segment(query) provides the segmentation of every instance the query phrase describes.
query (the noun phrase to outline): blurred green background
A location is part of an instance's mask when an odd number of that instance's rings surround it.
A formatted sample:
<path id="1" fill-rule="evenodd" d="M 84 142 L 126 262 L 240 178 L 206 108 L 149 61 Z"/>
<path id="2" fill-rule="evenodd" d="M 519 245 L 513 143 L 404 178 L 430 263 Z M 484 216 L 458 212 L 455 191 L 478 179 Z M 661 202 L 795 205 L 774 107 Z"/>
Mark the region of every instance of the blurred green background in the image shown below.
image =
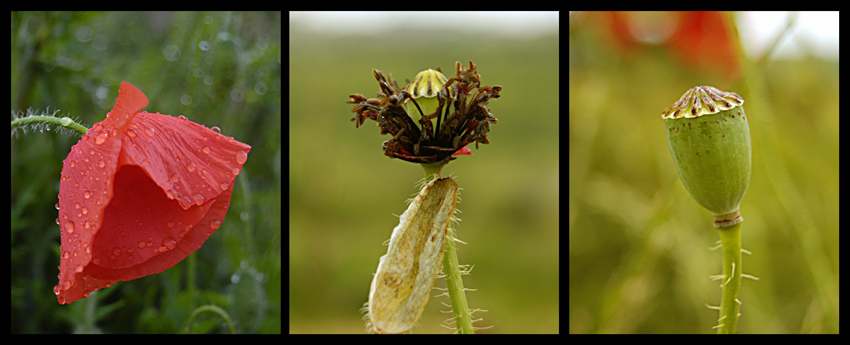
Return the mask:
<path id="1" fill-rule="evenodd" d="M 311 30 L 302 15 L 291 15 L 290 34 L 290 227 L 289 316 L 291 333 L 362 333 L 366 330 L 359 310 L 367 300 L 369 288 L 380 257 L 386 253 L 389 237 L 406 207 L 405 200 L 417 194 L 416 182 L 425 176 L 419 165 L 383 156 L 382 142 L 388 140 L 371 119 L 356 130 L 347 96 L 356 92 L 374 98 L 378 87 L 371 74 L 372 67 L 391 74 L 402 85 L 424 69 L 440 67 L 447 77 L 453 76 L 455 61 L 476 63 L 484 85 L 503 85 L 500 99 L 491 100 L 489 107 L 499 122 L 491 126 L 490 144 L 471 149 L 474 156 L 462 156 L 448 164 L 442 173 L 454 175 L 460 187 L 460 223 L 456 228 L 459 239 L 467 243 L 458 245 L 459 264 L 475 265 L 471 275 L 464 277 L 465 287 L 476 290 L 467 293 L 470 308 L 486 310 L 472 316 L 483 319 L 474 325 L 487 328 L 484 333 L 559 333 L 559 38 L 557 32 L 533 38 L 511 36 L 480 28 L 460 31 L 436 24 L 424 30 L 403 25 L 371 35 L 350 33 L 322 33 Z M 449 300 L 436 288 L 414 333 L 453 333 L 440 325 L 449 318 Z M 348 18 L 363 26 L 379 26 L 369 13 L 351 13 Z M 322 27 L 330 24 L 320 21 L 311 25 Z M 438 278 L 437 287 L 445 287 L 445 281 Z"/>
<path id="2" fill-rule="evenodd" d="M 839 333 L 839 62 L 804 51 L 800 58 L 786 59 L 742 55 L 738 41 L 737 14 L 578 13 L 571 18 L 569 43 L 570 108 L 569 261 L 569 333 L 714 333 L 718 311 L 708 309 L 705 304 L 718 305 L 721 291 L 709 275 L 721 274 L 721 252 L 708 250 L 720 239 L 709 212 L 697 205 L 680 182 L 667 144 L 661 112 L 693 86 L 710 85 L 740 94 L 744 99 L 754 146 L 751 184 L 740 208 L 743 217 L 742 244 L 754 254 L 744 255 L 743 272 L 762 278 L 758 281 L 743 279 L 739 333 Z M 626 34 L 684 18 L 668 44 L 639 43 L 623 39 Z M 771 36 L 795 40 L 806 48 L 807 37 L 793 37 L 793 30 L 780 29 Z M 676 39 L 689 40 L 677 47 Z"/>
<path id="3" fill-rule="evenodd" d="M 56 208 L 62 161 L 81 135 L 38 130 L 16 131 L 11 136 L 11 333 L 36 333 L 101 332 L 106 333 L 184 333 L 190 313 L 203 304 L 215 304 L 228 312 L 239 333 L 280 333 L 281 193 L 281 12 L 11 12 L 11 109 L 14 114 L 25 114 L 29 107 L 39 114 L 61 108 L 57 115 L 73 117 L 88 127 L 104 119 L 115 103 L 121 81 L 129 82 L 144 92 L 150 101 L 144 110 L 185 117 L 208 127 L 218 126 L 224 134 L 252 146 L 249 157 L 235 183 L 230 209 L 221 227 L 196 253 L 169 270 L 98 291 L 90 297 L 67 305 L 59 305 L 51 289 L 57 282 L 60 240 Z M 226 332 L 219 317 L 204 313 L 196 322 L 193 332 L 208 333 Z M 196 286 L 186 287 L 186 279 L 188 270 L 194 272 Z"/>

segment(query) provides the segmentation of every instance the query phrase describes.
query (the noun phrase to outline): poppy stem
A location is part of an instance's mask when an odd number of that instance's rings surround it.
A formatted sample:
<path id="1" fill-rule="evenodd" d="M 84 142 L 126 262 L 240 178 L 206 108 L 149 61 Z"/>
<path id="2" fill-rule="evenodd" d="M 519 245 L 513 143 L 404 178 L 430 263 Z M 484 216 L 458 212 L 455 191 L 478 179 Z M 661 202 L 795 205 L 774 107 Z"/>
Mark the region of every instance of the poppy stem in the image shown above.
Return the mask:
<path id="1" fill-rule="evenodd" d="M 426 181 L 431 181 L 434 177 L 435 174 L 438 179 L 440 176 L 440 172 L 442 168 L 445 164 L 445 162 L 442 161 L 434 163 L 424 163 L 420 164 L 424 170 Z"/>
<path id="2" fill-rule="evenodd" d="M 187 333 L 192 333 L 195 321 L 201 314 L 208 313 L 214 314 L 218 316 L 222 319 L 224 323 L 227 327 L 227 331 L 231 334 L 235 334 L 235 328 L 234 323 L 229 314 L 225 310 L 220 307 L 213 305 L 204 305 L 195 309 L 190 316 L 187 324 L 186 329 Z"/>
<path id="3" fill-rule="evenodd" d="M 48 129 L 52 126 L 59 128 L 66 128 L 84 135 L 88 132 L 88 128 L 76 122 L 72 119 L 68 117 L 60 117 L 41 115 L 32 115 L 30 116 L 22 117 L 11 120 L 11 130 L 14 131 L 20 127 L 30 126 L 34 129 L 42 129 L 46 127 Z"/>
<path id="4" fill-rule="evenodd" d="M 721 284 L 722 292 L 717 334 L 732 334 L 736 333 L 739 314 L 741 303 L 739 298 L 740 292 L 742 273 L 741 222 L 728 227 L 719 229 L 721 239 L 722 253 L 722 264 L 723 266 Z"/>
<path id="5" fill-rule="evenodd" d="M 454 240 L 450 239 L 446 241 L 446 247 L 443 259 L 442 267 L 445 277 L 447 289 L 451 302 L 452 310 L 455 320 L 458 334 L 475 334 L 466 298 L 462 278 L 462 274 L 467 273 L 460 269 L 456 252 Z"/>
<path id="6" fill-rule="evenodd" d="M 446 243 L 445 253 L 443 258 L 442 267 L 445 277 L 448 292 L 456 325 L 456 328 L 459 334 L 474 334 L 474 331 L 463 284 L 462 276 L 465 272 L 459 266 L 454 240 L 448 239 Z M 443 162 L 436 162 L 438 163 L 421 164 L 425 172 L 426 179 L 430 181 L 431 179 L 440 178 L 440 172 L 445 163 Z"/>

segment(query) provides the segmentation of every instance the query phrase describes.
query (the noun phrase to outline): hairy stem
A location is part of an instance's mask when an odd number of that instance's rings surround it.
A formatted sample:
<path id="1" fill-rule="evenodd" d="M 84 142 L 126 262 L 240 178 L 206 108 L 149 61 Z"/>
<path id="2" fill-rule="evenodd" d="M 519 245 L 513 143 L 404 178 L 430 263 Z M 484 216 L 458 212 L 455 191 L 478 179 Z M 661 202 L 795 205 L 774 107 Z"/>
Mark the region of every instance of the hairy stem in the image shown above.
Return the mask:
<path id="1" fill-rule="evenodd" d="M 721 286 L 722 292 L 720 310 L 720 316 L 718 322 L 717 334 L 732 334 L 736 333 L 738 319 L 741 303 L 739 297 L 741 284 L 742 272 L 741 228 L 742 221 L 729 227 L 719 229 L 721 239 L 722 251 L 722 265 L 723 265 Z"/>
<path id="2" fill-rule="evenodd" d="M 459 334 L 474 334 L 471 317 L 468 306 L 461 276 L 462 272 L 459 266 L 454 241 L 450 239 L 446 239 L 446 248 L 442 266 L 447 286 L 447 290 L 451 301 L 453 314 L 456 322 L 456 329 Z"/>
<path id="3" fill-rule="evenodd" d="M 18 118 L 11 121 L 11 130 L 13 131 L 20 127 L 27 126 L 50 125 L 57 127 L 63 127 L 84 135 L 87 133 L 88 128 L 75 122 L 71 118 L 65 117 L 43 116 L 28 116 L 26 117 Z"/>
<path id="4" fill-rule="evenodd" d="M 456 329 L 459 334 L 474 334 L 471 317 L 468 306 L 463 285 L 462 276 L 463 273 L 459 265 L 454 241 L 447 237 L 445 251 L 442 264 L 442 269 L 444 273 L 447 286 L 447 291 L 451 301 L 453 314 L 456 325 Z M 439 162 L 428 164 L 421 164 L 425 172 L 426 180 L 435 178 L 439 178 L 440 171 L 445 162 Z"/>

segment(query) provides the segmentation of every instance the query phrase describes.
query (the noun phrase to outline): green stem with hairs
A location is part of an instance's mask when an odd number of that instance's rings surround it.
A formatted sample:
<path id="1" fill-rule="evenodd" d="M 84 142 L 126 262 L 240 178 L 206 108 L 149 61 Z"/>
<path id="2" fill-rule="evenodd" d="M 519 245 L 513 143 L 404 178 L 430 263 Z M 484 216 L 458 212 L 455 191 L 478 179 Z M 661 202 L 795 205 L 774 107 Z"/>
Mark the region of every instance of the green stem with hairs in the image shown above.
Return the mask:
<path id="1" fill-rule="evenodd" d="M 444 256 L 443 255 L 442 269 L 444 273 L 447 287 L 447 291 L 449 296 L 458 334 L 474 334 L 474 330 L 465 294 L 462 278 L 463 272 L 459 265 L 454 241 L 450 238 L 447 238 Z M 440 178 L 439 173 L 445 162 L 438 162 L 429 164 L 421 164 L 425 172 L 426 179 L 430 180 L 436 178 Z"/>
<path id="2" fill-rule="evenodd" d="M 474 334 L 471 317 L 466 298 L 462 278 L 463 271 L 459 267 L 454 241 L 447 238 L 445 251 L 442 266 L 447 286 L 447 290 L 451 301 L 452 309 L 456 324 L 457 334 Z"/>
<path id="3" fill-rule="evenodd" d="M 30 116 L 18 118 L 11 121 L 11 130 L 13 131 L 19 127 L 28 126 L 51 125 L 55 127 L 62 127 L 70 129 L 84 135 L 87 133 L 88 129 L 84 126 L 73 121 L 73 119 L 66 117 L 59 117 L 35 115 L 34 116 Z"/>
<path id="4" fill-rule="evenodd" d="M 729 227 L 719 229 L 721 239 L 722 257 L 722 266 L 723 264 L 721 284 L 722 292 L 720 310 L 720 316 L 718 321 L 717 334 L 732 334 L 736 333 L 738 319 L 741 303 L 739 299 L 742 275 L 742 263 L 741 230 L 742 222 L 739 222 Z"/>
<path id="5" fill-rule="evenodd" d="M 442 168 L 445 163 L 441 161 L 442 162 L 430 163 L 424 163 L 420 164 L 424 171 L 425 175 L 426 183 L 433 179 L 440 177 L 440 172 Z M 437 175 L 436 177 L 433 175 Z"/>

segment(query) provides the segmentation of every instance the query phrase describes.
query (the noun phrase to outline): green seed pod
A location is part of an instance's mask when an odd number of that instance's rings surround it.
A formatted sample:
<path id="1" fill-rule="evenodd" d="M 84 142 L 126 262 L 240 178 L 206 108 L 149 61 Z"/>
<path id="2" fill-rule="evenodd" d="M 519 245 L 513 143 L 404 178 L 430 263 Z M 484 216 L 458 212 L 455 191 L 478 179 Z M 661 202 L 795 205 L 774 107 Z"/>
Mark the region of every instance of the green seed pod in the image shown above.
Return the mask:
<path id="1" fill-rule="evenodd" d="M 672 156 L 682 182 L 693 198 L 714 216 L 715 227 L 721 228 L 730 226 L 742 221 L 739 211 L 739 205 L 747 190 L 751 173 L 752 149 L 747 119 L 743 107 L 744 99 L 737 94 L 721 91 L 711 86 L 697 86 L 687 91 L 680 99 L 665 110 L 662 114 L 667 130 L 667 136 Z"/>

